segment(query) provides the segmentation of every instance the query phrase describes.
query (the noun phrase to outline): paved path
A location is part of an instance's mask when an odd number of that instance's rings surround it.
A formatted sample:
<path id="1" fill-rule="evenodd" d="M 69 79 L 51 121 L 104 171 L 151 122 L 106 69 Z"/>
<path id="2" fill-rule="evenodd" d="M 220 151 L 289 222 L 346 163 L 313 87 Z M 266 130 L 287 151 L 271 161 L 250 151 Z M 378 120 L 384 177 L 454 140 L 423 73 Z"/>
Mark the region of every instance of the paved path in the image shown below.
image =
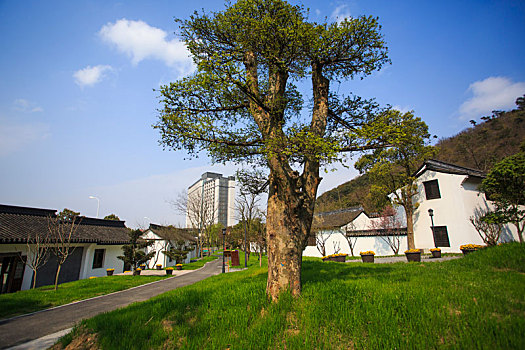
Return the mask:
<path id="1" fill-rule="evenodd" d="M 21 344 L 70 328 L 83 319 L 90 318 L 100 313 L 114 310 L 128 305 L 134 302 L 144 301 L 162 293 L 200 281 L 221 272 L 221 261 L 217 260 L 207 263 L 204 267 L 189 273 L 114 293 L 61 306 L 51 309 L 0 321 L 0 349 L 6 348 Z"/>
<path id="2" fill-rule="evenodd" d="M 405 256 L 398 256 L 394 257 L 375 257 L 374 262 L 375 263 L 388 263 L 407 262 L 407 260 Z M 433 258 L 430 256 L 421 256 L 421 262 L 438 262 L 455 259 L 462 257 L 460 256 L 444 256 L 441 258 Z M 362 260 L 358 259 L 354 259 L 350 260 L 347 260 L 346 263 L 362 263 Z"/>

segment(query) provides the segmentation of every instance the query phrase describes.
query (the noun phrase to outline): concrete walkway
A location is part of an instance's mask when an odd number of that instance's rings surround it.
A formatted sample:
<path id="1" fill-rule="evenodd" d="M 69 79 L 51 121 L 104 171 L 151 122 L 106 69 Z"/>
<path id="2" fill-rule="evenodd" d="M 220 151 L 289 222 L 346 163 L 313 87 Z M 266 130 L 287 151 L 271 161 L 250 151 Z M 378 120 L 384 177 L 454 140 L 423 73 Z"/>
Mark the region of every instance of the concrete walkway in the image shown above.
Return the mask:
<path id="1" fill-rule="evenodd" d="M 407 260 L 405 256 L 397 256 L 393 257 L 375 257 L 374 262 L 375 263 L 390 263 L 407 262 Z M 460 258 L 462 257 L 460 256 L 444 256 L 441 258 L 433 258 L 429 256 L 424 255 L 426 256 L 421 256 L 421 262 L 438 262 L 455 259 Z M 347 260 L 346 263 L 362 263 L 362 260 L 354 259 L 356 260 Z"/>
<path id="2" fill-rule="evenodd" d="M 221 260 L 216 260 L 208 263 L 202 268 L 174 277 L 118 292 L 81 301 L 34 313 L 0 321 L 0 350 L 22 344 L 18 349 L 37 349 L 46 348 L 43 343 L 36 342 L 28 343 L 33 340 L 50 338 L 45 337 L 65 330 L 72 327 L 83 319 L 90 318 L 100 313 L 110 311 L 127 306 L 132 303 L 147 300 L 155 296 L 177 288 L 192 284 L 217 274 L 221 273 Z"/>

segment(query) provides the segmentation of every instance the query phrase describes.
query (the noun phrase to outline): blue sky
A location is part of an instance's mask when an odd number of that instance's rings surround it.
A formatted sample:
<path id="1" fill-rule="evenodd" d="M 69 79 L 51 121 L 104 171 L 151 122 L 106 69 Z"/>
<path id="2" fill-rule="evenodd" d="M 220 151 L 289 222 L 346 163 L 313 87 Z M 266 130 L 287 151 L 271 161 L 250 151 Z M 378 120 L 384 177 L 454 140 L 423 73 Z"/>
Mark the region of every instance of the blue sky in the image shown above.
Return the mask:
<path id="1" fill-rule="evenodd" d="M 153 89 L 191 73 L 192 66 L 183 46 L 174 34 L 177 28 L 172 18 L 186 18 L 195 10 L 222 10 L 224 1 L 20 1 L 0 0 L 0 203 L 5 204 L 61 209 L 67 207 L 87 216 L 96 216 L 97 201 L 88 196 L 100 198 L 100 218 L 113 212 L 133 228 L 151 221 L 163 224 L 183 223 L 183 219 L 173 211 L 168 202 L 190 185 L 206 170 L 232 175 L 235 166 L 212 166 L 205 156 L 187 161 L 183 152 L 164 151 L 158 144 L 158 133 L 150 127 L 157 119 L 158 98 Z M 451 136 L 468 127 L 470 118 L 476 120 L 496 109 L 513 109 L 515 99 L 525 93 L 524 45 L 525 29 L 525 3 L 521 1 L 300 1 L 310 12 L 311 20 L 336 20 L 349 16 L 378 15 L 393 63 L 370 77 L 341 84 L 339 91 L 352 92 L 367 98 L 374 97 L 382 104 L 390 104 L 402 110 L 412 110 L 426 121 L 432 133 L 441 137 Z M 358 173 L 351 167 L 326 173 L 319 192 L 325 191 L 354 177 Z"/>

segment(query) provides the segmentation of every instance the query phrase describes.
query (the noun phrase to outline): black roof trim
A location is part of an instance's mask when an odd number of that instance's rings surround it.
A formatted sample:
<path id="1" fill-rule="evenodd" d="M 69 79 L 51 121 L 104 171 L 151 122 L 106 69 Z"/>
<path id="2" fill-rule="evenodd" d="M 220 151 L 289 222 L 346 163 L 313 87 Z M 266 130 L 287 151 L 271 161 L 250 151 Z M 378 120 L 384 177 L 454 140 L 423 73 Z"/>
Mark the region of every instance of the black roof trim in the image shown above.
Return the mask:
<path id="1" fill-rule="evenodd" d="M 18 206 L 10 205 L 0 204 L 0 213 L 4 213 L 24 215 L 41 216 L 54 216 L 57 210 L 49 209 L 35 208 Z"/>

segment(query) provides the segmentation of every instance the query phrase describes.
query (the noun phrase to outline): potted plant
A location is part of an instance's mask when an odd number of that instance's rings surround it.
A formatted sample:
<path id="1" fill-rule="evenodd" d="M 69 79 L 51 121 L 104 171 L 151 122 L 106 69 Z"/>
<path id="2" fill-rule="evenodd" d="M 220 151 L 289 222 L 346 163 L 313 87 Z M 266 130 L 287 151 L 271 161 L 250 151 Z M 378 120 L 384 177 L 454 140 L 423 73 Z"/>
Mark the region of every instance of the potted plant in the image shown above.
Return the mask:
<path id="1" fill-rule="evenodd" d="M 138 268 L 133 271 L 133 276 L 140 275 L 142 270 L 141 268 Z"/>
<path id="2" fill-rule="evenodd" d="M 166 274 L 168 275 L 172 275 L 173 273 L 173 267 L 167 267 L 166 270 Z"/>
<path id="3" fill-rule="evenodd" d="M 439 248 L 434 248 L 430 249 L 431 255 L 432 253 L 432 258 L 441 258 L 441 249 Z"/>
<path id="4" fill-rule="evenodd" d="M 162 264 L 156 264 L 156 269 L 158 270 L 162 270 Z"/>
<path id="5" fill-rule="evenodd" d="M 182 270 L 183 265 L 181 264 L 176 264 L 176 269 L 178 270 Z"/>
<path id="6" fill-rule="evenodd" d="M 141 264 L 140 267 L 140 269 L 145 270 L 146 269 L 146 265 L 145 264 Z"/>
<path id="7" fill-rule="evenodd" d="M 363 264 L 364 263 L 374 263 L 374 259 L 375 253 L 374 251 L 366 251 L 364 252 L 360 252 L 360 255 L 362 259 Z"/>
<path id="8" fill-rule="evenodd" d="M 114 272 L 114 269 L 113 268 L 109 268 L 105 271 L 107 272 L 107 276 L 112 276 Z"/>
<path id="9" fill-rule="evenodd" d="M 462 245 L 461 244 L 460 249 L 463 253 L 465 255 L 470 253 L 481 249 L 485 247 L 481 245 L 471 244 L 465 244 L 467 245 Z"/>
<path id="10" fill-rule="evenodd" d="M 405 254 L 408 262 L 420 262 L 421 260 L 421 251 L 418 249 L 410 249 L 405 251 Z"/>

